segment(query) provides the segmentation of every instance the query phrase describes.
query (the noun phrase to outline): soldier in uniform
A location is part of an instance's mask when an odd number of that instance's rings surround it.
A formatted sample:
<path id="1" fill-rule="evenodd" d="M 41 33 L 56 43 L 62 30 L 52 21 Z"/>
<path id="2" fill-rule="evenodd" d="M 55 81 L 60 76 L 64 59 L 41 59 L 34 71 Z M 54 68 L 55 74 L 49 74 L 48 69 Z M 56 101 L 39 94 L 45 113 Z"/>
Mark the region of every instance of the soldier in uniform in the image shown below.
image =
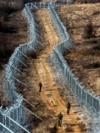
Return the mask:
<path id="1" fill-rule="evenodd" d="M 69 101 L 68 102 L 66 106 L 67 110 L 67 114 L 71 113 L 70 112 L 71 105 Z"/>
<path id="2" fill-rule="evenodd" d="M 39 83 L 39 92 L 41 92 L 42 87 L 42 83 L 40 81 Z"/>
<path id="3" fill-rule="evenodd" d="M 58 115 L 58 125 L 61 126 L 62 126 L 62 122 L 63 116 L 61 113 L 61 111 Z"/>

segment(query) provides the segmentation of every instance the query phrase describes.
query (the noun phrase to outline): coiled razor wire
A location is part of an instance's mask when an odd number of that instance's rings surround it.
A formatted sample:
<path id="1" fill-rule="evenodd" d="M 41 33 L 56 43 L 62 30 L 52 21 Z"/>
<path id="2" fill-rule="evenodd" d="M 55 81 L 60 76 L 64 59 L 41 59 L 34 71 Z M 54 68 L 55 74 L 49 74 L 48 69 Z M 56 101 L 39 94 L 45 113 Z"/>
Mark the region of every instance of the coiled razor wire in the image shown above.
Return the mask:
<path id="1" fill-rule="evenodd" d="M 14 52 L 9 60 L 9 62 L 6 68 L 6 79 L 8 88 L 8 92 L 10 100 L 12 101 L 13 105 L 8 108 L 7 108 L 4 110 L 1 106 L 0 109 L 0 117 L 2 120 L 0 123 L 1 128 L 3 133 L 9 132 L 12 133 L 23 131 L 27 133 L 29 133 L 29 131 L 21 125 L 21 118 L 20 118 L 22 115 L 23 114 L 25 120 L 25 111 L 27 111 L 27 109 L 26 108 L 22 106 L 23 96 L 19 95 L 16 91 L 15 83 L 16 81 L 22 83 L 20 84 L 26 85 L 23 82 L 18 80 L 15 76 L 16 71 L 20 73 L 20 71 L 18 67 L 20 63 L 24 65 L 25 65 L 24 60 L 29 57 L 26 56 L 27 51 L 34 50 L 38 49 L 37 48 L 36 43 L 34 43 L 36 40 L 36 32 L 34 19 L 32 14 L 30 10 L 36 8 L 34 9 L 44 8 L 48 8 L 52 17 L 55 29 L 60 37 L 61 41 L 60 43 L 56 45 L 53 52 L 57 60 L 58 58 L 59 62 L 58 66 L 59 65 L 61 66 L 64 77 L 70 88 L 72 92 L 76 95 L 80 102 L 80 104 L 83 104 L 89 108 L 94 116 L 99 116 L 99 118 L 93 117 L 93 119 L 95 118 L 94 122 L 93 133 L 96 133 L 100 131 L 100 98 L 98 97 L 94 94 L 86 90 L 84 86 L 80 84 L 79 80 L 75 76 L 71 71 L 68 65 L 65 61 L 63 56 L 62 56 L 64 51 L 67 49 L 69 49 L 72 47 L 72 43 L 66 29 L 63 24 L 60 20 L 55 10 L 54 9 L 55 3 L 52 4 L 54 5 L 47 3 L 46 4 L 40 3 L 36 3 L 36 1 L 33 5 L 33 3 L 29 3 L 25 5 L 25 7 L 23 11 L 26 16 L 28 20 L 29 26 L 30 40 L 28 43 L 22 44 L 14 50 Z"/>
<path id="2" fill-rule="evenodd" d="M 30 41 L 28 43 L 22 44 L 21 44 L 16 48 L 15 49 L 9 60 L 9 61 L 5 69 L 5 76 L 7 88 L 6 87 L 6 92 L 8 92 L 8 96 L 10 101 L 11 101 L 12 106 L 6 107 L 5 109 L 2 107 L 0 107 L 0 125 L 3 127 L 0 130 L 2 133 L 11 132 L 11 133 L 20 132 L 30 133 L 27 127 L 23 126 L 24 122 L 26 121 L 27 115 L 28 114 L 30 114 L 37 118 L 37 119 L 42 120 L 40 117 L 33 113 L 22 105 L 23 100 L 24 100 L 22 95 L 19 94 L 15 91 L 17 90 L 15 84 L 17 82 L 18 82 L 23 85 L 28 87 L 28 85 L 24 83 L 18 79 L 17 80 L 16 73 L 20 73 L 21 75 L 21 72 L 19 68 L 20 65 L 22 65 L 26 66 L 25 61 L 25 59 L 29 59 L 28 58 L 26 54 L 31 50 L 32 50 L 36 51 L 38 47 L 38 43 L 36 43 L 37 40 L 36 35 L 35 22 L 32 14 L 30 10 L 29 5 L 28 7 L 26 3 L 24 10 L 23 8 L 23 13 L 24 13 L 28 21 L 29 27 L 29 31 Z"/>

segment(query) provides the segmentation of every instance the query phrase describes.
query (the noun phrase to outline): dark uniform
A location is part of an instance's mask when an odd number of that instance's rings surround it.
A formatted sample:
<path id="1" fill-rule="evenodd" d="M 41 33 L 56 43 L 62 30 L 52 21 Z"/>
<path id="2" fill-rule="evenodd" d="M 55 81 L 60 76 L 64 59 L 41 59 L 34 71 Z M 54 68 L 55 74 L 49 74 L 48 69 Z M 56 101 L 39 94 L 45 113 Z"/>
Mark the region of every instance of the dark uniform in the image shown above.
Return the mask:
<path id="1" fill-rule="evenodd" d="M 66 106 L 67 110 L 67 114 L 71 113 L 70 112 L 71 105 L 69 101 Z"/>
<path id="2" fill-rule="evenodd" d="M 58 126 L 61 126 L 62 124 L 63 114 L 62 116 L 61 111 L 58 115 Z"/>
<path id="3" fill-rule="evenodd" d="M 41 92 L 42 87 L 42 83 L 40 81 L 39 83 L 39 92 Z"/>

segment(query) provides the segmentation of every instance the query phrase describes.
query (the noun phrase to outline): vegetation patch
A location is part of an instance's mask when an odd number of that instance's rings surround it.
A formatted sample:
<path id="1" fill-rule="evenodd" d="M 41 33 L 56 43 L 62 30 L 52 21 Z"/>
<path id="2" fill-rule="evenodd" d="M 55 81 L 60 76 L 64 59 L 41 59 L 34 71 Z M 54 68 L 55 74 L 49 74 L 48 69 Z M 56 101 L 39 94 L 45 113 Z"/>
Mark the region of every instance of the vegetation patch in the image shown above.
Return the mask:
<path id="1" fill-rule="evenodd" d="M 73 48 L 69 50 L 64 53 L 64 57 L 66 61 L 74 73 L 79 79 L 81 83 L 86 86 L 86 88 L 90 90 L 91 91 L 93 91 L 97 94 L 95 95 L 100 95 L 100 88 L 99 90 L 100 83 L 99 79 L 100 75 L 99 72 L 100 74 L 100 18 L 100 5 L 99 3 L 97 4 L 84 4 L 68 6 L 64 6 L 56 9 L 62 22 L 63 22 L 69 33 L 73 43 Z M 98 83 L 97 81 L 98 79 Z M 94 89 L 95 87 L 95 91 Z"/>

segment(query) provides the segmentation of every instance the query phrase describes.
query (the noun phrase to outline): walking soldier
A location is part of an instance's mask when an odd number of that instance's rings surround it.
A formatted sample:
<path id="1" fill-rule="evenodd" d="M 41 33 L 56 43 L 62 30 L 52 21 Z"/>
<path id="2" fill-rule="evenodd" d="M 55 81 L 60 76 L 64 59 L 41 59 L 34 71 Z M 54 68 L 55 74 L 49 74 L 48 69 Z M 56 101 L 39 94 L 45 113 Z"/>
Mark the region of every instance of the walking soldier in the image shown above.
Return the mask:
<path id="1" fill-rule="evenodd" d="M 39 92 L 41 92 L 42 87 L 42 83 L 40 81 L 39 83 Z"/>
<path id="2" fill-rule="evenodd" d="M 71 113 L 70 112 L 71 105 L 69 101 L 68 102 L 66 106 L 67 110 L 67 114 Z"/>
<path id="3" fill-rule="evenodd" d="M 61 113 L 61 111 L 58 115 L 58 126 L 62 126 L 62 122 L 63 116 Z"/>

